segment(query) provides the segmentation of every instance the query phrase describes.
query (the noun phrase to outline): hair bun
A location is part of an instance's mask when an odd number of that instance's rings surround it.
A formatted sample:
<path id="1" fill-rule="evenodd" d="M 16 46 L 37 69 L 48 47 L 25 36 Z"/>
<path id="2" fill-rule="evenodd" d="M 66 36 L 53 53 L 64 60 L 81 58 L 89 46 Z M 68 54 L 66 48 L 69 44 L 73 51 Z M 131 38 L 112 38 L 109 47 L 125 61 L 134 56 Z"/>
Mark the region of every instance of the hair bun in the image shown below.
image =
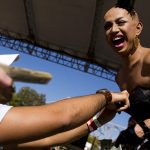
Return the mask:
<path id="1" fill-rule="evenodd" d="M 134 9 L 135 0 L 118 0 L 116 6 L 122 8 L 123 8 L 129 11 Z"/>

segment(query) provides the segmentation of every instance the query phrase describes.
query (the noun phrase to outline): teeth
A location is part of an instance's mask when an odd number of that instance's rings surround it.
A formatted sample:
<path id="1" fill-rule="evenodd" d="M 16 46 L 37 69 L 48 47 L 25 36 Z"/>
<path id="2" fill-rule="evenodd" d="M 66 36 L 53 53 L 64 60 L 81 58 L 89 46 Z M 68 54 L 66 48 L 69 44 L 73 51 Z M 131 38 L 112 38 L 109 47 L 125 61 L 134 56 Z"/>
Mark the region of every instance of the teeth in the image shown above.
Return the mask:
<path id="1" fill-rule="evenodd" d="M 112 40 L 114 41 L 119 40 L 123 37 L 117 37 Z"/>

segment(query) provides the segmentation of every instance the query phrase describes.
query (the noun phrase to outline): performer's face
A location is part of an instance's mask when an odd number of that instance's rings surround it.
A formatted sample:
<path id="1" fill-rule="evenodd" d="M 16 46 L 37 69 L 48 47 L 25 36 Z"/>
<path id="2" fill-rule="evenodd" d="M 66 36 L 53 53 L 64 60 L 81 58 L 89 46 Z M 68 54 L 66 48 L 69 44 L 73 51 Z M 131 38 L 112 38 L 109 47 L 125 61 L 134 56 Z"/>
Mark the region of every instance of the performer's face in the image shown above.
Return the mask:
<path id="1" fill-rule="evenodd" d="M 104 27 L 106 35 L 106 38 L 110 46 L 119 54 L 123 56 L 126 56 L 133 47 L 134 45 L 134 39 L 140 34 L 139 29 L 139 22 L 138 17 L 130 15 L 127 10 L 120 8 L 116 7 L 112 7 L 109 11 L 108 10 L 104 17 L 104 21 L 105 21 Z"/>

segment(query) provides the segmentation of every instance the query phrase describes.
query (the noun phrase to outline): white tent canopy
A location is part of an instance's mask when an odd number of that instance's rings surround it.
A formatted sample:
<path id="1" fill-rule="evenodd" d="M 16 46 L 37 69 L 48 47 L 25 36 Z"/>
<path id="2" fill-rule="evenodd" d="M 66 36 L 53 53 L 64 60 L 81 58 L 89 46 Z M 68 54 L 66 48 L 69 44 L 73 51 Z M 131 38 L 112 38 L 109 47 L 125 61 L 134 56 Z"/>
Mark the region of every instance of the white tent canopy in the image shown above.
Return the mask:
<path id="1" fill-rule="evenodd" d="M 58 51 L 61 51 L 78 58 L 82 58 L 88 60 L 97 64 L 116 71 L 120 66 L 120 59 L 107 45 L 105 41 L 104 33 L 103 28 L 103 16 L 105 11 L 116 3 L 117 0 L 12 0 L 0 0 L 0 34 L 8 36 L 17 39 L 25 40 L 32 43 L 33 41 L 39 46 Z M 150 46 L 148 35 L 150 32 L 150 23 L 149 18 L 150 14 L 149 11 L 150 1 L 135 0 L 137 1 L 135 7 L 138 11 L 141 17 L 144 24 L 144 30 L 141 38 L 144 46 Z"/>

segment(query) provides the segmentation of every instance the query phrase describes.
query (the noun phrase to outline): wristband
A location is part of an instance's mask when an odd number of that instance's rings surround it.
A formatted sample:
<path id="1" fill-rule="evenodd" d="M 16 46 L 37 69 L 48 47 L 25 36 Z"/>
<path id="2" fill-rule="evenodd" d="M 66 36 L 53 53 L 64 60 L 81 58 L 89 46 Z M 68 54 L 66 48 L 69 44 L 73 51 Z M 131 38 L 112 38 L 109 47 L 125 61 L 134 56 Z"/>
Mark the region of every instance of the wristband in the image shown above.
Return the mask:
<path id="1" fill-rule="evenodd" d="M 98 118 L 98 115 L 96 115 L 90 119 L 87 123 L 87 127 L 88 126 L 90 132 L 97 130 L 97 128 L 101 127 L 101 125 L 97 118 Z"/>
<path id="2" fill-rule="evenodd" d="M 112 100 L 112 95 L 110 91 L 106 89 L 101 89 L 95 92 L 98 94 L 103 94 L 105 97 L 106 101 L 106 105 L 110 104 Z"/>

